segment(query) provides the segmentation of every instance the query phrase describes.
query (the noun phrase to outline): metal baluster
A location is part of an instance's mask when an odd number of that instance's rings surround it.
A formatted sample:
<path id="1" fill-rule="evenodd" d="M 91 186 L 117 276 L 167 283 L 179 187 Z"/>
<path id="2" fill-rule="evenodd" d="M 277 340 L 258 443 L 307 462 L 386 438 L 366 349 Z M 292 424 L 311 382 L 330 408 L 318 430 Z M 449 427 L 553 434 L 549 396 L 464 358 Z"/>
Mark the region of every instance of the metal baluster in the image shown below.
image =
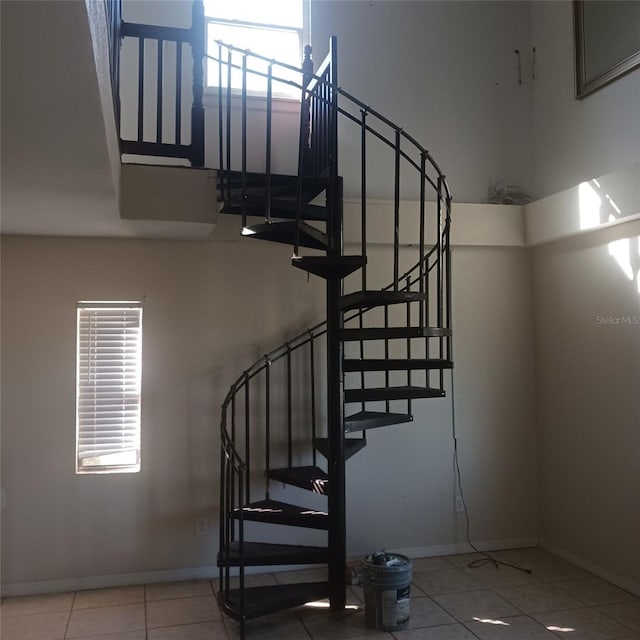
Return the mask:
<path id="1" fill-rule="evenodd" d="M 232 420 L 231 441 L 232 451 L 235 451 L 236 447 L 236 390 L 234 389 L 232 400 Z M 235 474 L 231 473 L 228 480 L 231 500 L 234 500 L 235 492 Z M 235 535 L 235 522 L 233 518 L 230 518 L 230 539 L 231 541 Z M 231 510 L 233 510 L 234 501 L 232 504 Z M 232 458 L 230 464 L 234 464 Z"/>
<path id="2" fill-rule="evenodd" d="M 219 531 L 220 547 L 225 550 L 226 561 L 228 558 L 228 546 L 229 542 L 225 535 L 225 524 L 228 518 L 228 506 L 225 501 L 225 488 L 226 484 L 225 469 L 225 455 L 224 442 L 222 442 L 220 448 L 220 476 L 219 499 L 221 515 L 219 519 Z M 228 570 L 228 561 L 220 565 L 219 570 L 219 589 L 223 590 L 223 576 Z M 223 407 L 222 425 L 226 428 L 226 406 Z"/>
<path id="3" fill-rule="evenodd" d="M 400 159 L 401 129 L 397 128 L 395 136 L 395 159 L 394 182 L 394 245 L 393 249 L 394 271 L 394 291 L 398 291 L 399 261 L 399 235 L 400 213 Z"/>
<path id="4" fill-rule="evenodd" d="M 156 143 L 162 143 L 162 133 L 163 125 L 162 121 L 163 113 L 163 65 L 164 43 L 163 39 L 157 39 L 157 76 L 156 99 Z"/>
<path id="5" fill-rule="evenodd" d="M 182 42 L 176 40 L 176 72 L 175 95 L 175 145 L 181 145 L 182 106 L 182 97 L 181 93 L 182 89 Z"/>
<path id="6" fill-rule="evenodd" d="M 411 302 L 406 302 L 406 326 L 411 327 Z M 409 336 L 406 340 L 406 354 L 407 360 L 411 360 L 411 339 Z M 411 388 L 412 378 L 412 371 L 409 367 L 407 370 L 407 386 Z M 407 413 L 411 415 L 412 403 L 411 398 L 407 398 Z M 411 286 L 411 281 L 410 277 L 406 277 L 406 290 L 409 291 Z M 428 373 L 424 374 L 428 377 Z"/>
<path id="7" fill-rule="evenodd" d="M 271 363 L 267 356 L 265 356 L 265 374 L 266 378 L 265 383 L 265 410 L 266 414 L 265 429 L 265 436 L 266 440 L 265 449 L 265 463 L 266 499 L 269 499 L 270 494 L 269 490 L 270 486 L 270 480 L 269 476 L 270 466 L 270 449 L 271 445 L 270 424 L 270 373 Z"/>
<path id="8" fill-rule="evenodd" d="M 361 112 L 361 247 L 361 254 L 366 257 L 366 248 L 367 228 L 366 224 L 367 202 L 366 193 L 367 195 L 366 166 L 366 119 L 368 114 L 366 110 L 362 109 Z M 362 291 L 366 290 L 367 286 L 367 267 L 365 262 L 361 269 L 361 273 Z"/>
<path id="9" fill-rule="evenodd" d="M 443 327 L 443 298 L 442 263 L 443 258 L 442 247 L 443 249 L 442 240 L 442 178 L 438 177 L 437 186 L 437 263 L 436 267 L 437 273 L 436 277 L 437 285 L 437 327 Z"/>
<path id="10" fill-rule="evenodd" d="M 227 93 L 226 108 L 226 151 L 227 159 L 226 168 L 228 177 L 227 184 L 227 199 L 231 199 L 232 192 L 231 177 L 231 116 L 232 112 L 231 107 L 232 68 L 233 59 L 232 54 L 232 50 L 228 48 L 227 57 L 227 85 L 226 89 Z"/>
<path id="11" fill-rule="evenodd" d="M 384 305 L 384 323 L 385 329 L 389 329 L 389 316 L 388 305 Z M 384 342 L 384 354 L 385 360 L 389 360 L 389 339 L 385 337 Z M 390 383 L 390 374 L 389 369 L 385 369 L 385 387 L 389 389 Z M 390 403 L 388 399 L 385 402 L 386 412 L 388 413 L 390 410 Z M 397 280 L 396 282 L 396 291 L 397 289 Z"/>
<path id="12" fill-rule="evenodd" d="M 265 180 L 266 184 L 265 201 L 265 219 L 270 222 L 271 216 L 271 155 L 272 133 L 272 94 L 273 66 L 271 63 L 268 67 L 267 85 L 266 124 L 266 157 Z"/>
<path id="13" fill-rule="evenodd" d="M 419 291 L 421 294 L 425 293 L 425 272 L 428 267 L 425 263 L 425 202 L 426 196 L 425 192 L 426 160 L 426 152 L 422 152 L 421 156 L 420 179 L 420 205 L 419 254 L 420 265 L 419 268 Z M 424 308 L 426 304 L 426 300 L 420 300 L 419 305 L 419 325 L 424 328 Z"/>
<path id="14" fill-rule="evenodd" d="M 245 390 L 245 460 L 247 480 L 246 483 L 246 502 L 250 504 L 250 470 L 251 466 L 250 457 L 251 453 L 250 438 L 250 423 L 251 425 L 250 412 L 251 407 L 250 400 L 250 379 L 247 372 L 245 372 L 245 380 L 244 384 Z"/>
<path id="15" fill-rule="evenodd" d="M 242 503 L 242 499 L 240 499 L 239 510 L 239 556 L 240 560 L 239 567 L 240 608 L 240 611 L 244 611 L 245 590 L 244 559 L 244 506 Z M 243 477 L 242 468 L 239 471 L 239 486 L 240 496 L 243 492 Z M 249 484 L 248 473 L 248 468 L 247 471 L 247 485 Z"/>
<path id="16" fill-rule="evenodd" d="M 138 55 L 138 110 L 137 133 L 137 142 L 143 142 L 144 131 L 143 127 L 144 117 L 144 77 L 145 55 L 145 41 L 143 37 L 139 38 Z"/>
<path id="17" fill-rule="evenodd" d="M 241 98 L 242 102 L 241 123 L 241 152 L 242 174 L 242 227 L 247 227 L 247 134 L 247 52 L 244 52 L 242 62 L 242 91 Z"/>
<path id="18" fill-rule="evenodd" d="M 317 454 L 315 446 L 316 432 L 316 405 L 315 382 L 315 365 L 314 342 L 314 337 L 310 330 L 309 334 L 310 356 L 311 390 L 311 415 L 312 437 L 312 458 L 313 466 L 316 466 L 317 460 Z"/>
<path id="19" fill-rule="evenodd" d="M 291 349 L 289 343 L 286 344 L 287 352 L 287 391 L 288 389 L 287 398 L 287 418 L 288 440 L 288 466 L 292 468 L 292 441 L 293 437 L 292 428 L 292 379 L 291 356 Z"/>

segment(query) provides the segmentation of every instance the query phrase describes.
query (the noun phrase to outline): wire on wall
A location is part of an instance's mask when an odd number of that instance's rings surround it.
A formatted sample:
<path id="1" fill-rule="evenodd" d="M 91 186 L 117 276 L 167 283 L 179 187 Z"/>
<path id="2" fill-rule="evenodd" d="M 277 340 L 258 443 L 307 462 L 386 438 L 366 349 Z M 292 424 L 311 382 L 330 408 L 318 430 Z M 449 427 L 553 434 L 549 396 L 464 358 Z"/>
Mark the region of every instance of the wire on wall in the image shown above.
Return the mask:
<path id="1" fill-rule="evenodd" d="M 451 400 L 452 422 L 453 454 L 453 460 L 456 477 L 458 494 L 462 503 L 466 526 L 465 531 L 466 540 L 471 549 L 482 557 L 471 561 L 468 565 L 469 568 L 478 568 L 490 564 L 498 570 L 500 565 L 507 566 L 531 575 L 532 570 L 525 568 L 494 558 L 490 553 L 479 550 L 476 545 L 472 542 L 470 535 L 470 519 L 462 485 L 462 478 L 459 460 L 455 408 L 455 395 L 454 372 L 451 368 Z"/>

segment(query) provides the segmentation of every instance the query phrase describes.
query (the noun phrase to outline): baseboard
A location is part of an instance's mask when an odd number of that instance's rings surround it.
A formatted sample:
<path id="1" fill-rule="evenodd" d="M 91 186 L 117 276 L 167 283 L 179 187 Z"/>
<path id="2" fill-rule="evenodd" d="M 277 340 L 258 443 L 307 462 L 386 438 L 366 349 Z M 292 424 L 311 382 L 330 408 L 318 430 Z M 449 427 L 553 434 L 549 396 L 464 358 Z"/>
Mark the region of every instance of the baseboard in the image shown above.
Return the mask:
<path id="1" fill-rule="evenodd" d="M 2 597 L 10 597 L 53 593 L 154 583 L 217 579 L 220 572 L 216 566 L 200 567 L 84 577 L 55 580 L 48 580 L 14 583 L 2 584 Z M 414 558 L 440 556 L 471 552 L 474 550 L 466 543 L 404 548 L 388 550 Z M 475 546 L 483 551 L 530 547 L 538 545 L 538 538 L 530 538 L 506 539 L 486 541 L 474 541 Z M 309 565 L 292 566 L 288 565 L 269 567 L 248 567 L 246 573 L 278 572 L 309 568 Z M 349 553 L 350 560 L 359 560 L 375 550 L 369 549 L 358 553 Z"/>
<path id="2" fill-rule="evenodd" d="M 605 580 L 610 583 L 623 589 L 636 596 L 640 597 L 640 582 L 638 582 L 576 555 L 560 547 L 549 541 L 542 538 L 540 541 L 540 547 Z"/>
<path id="3" fill-rule="evenodd" d="M 32 595 L 124 586 L 130 586 L 155 583 L 213 579 L 218 577 L 218 568 L 214 566 L 142 572 L 83 577 L 54 580 L 49 580 L 15 583 L 6 583 L 2 585 L 2 597 Z"/>
<path id="4" fill-rule="evenodd" d="M 417 558 L 452 555 L 472 552 L 475 550 L 466 542 L 459 543 L 418 547 L 396 548 L 387 550 L 413 558 Z M 473 541 L 474 546 L 479 550 L 488 552 L 501 550 L 533 547 L 538 546 L 539 542 L 538 537 L 530 537 L 526 538 L 505 539 L 481 541 Z M 357 557 L 362 557 L 371 553 L 372 550 L 368 550 Z"/>

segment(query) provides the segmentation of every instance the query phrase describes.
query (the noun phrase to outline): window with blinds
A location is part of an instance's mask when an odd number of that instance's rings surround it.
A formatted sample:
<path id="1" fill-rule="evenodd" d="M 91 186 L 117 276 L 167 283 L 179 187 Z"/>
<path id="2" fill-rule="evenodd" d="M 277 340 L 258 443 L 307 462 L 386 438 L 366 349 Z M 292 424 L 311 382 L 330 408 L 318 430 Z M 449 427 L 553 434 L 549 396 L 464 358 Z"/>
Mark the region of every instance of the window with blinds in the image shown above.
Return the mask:
<path id="1" fill-rule="evenodd" d="M 142 330 L 142 304 L 138 302 L 79 302 L 77 309 L 76 439 L 77 443 L 76 468 L 77 473 L 135 472 L 140 470 L 141 360 Z"/>

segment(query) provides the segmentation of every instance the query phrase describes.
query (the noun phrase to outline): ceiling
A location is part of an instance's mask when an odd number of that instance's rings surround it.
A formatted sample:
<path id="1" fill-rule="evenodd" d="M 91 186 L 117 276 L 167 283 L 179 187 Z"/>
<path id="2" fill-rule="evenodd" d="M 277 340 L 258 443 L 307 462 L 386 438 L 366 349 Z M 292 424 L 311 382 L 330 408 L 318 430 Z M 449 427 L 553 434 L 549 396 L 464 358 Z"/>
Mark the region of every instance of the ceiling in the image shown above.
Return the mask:
<path id="1" fill-rule="evenodd" d="M 0 4 L 1 18 L 1 196 L 0 229 L 3 234 L 114 237 L 134 237 L 195 239 L 206 237 L 212 228 L 211 224 L 123 220 L 120 216 L 110 161 L 87 11 L 84 0 L 45 1 L 2 0 Z"/>

